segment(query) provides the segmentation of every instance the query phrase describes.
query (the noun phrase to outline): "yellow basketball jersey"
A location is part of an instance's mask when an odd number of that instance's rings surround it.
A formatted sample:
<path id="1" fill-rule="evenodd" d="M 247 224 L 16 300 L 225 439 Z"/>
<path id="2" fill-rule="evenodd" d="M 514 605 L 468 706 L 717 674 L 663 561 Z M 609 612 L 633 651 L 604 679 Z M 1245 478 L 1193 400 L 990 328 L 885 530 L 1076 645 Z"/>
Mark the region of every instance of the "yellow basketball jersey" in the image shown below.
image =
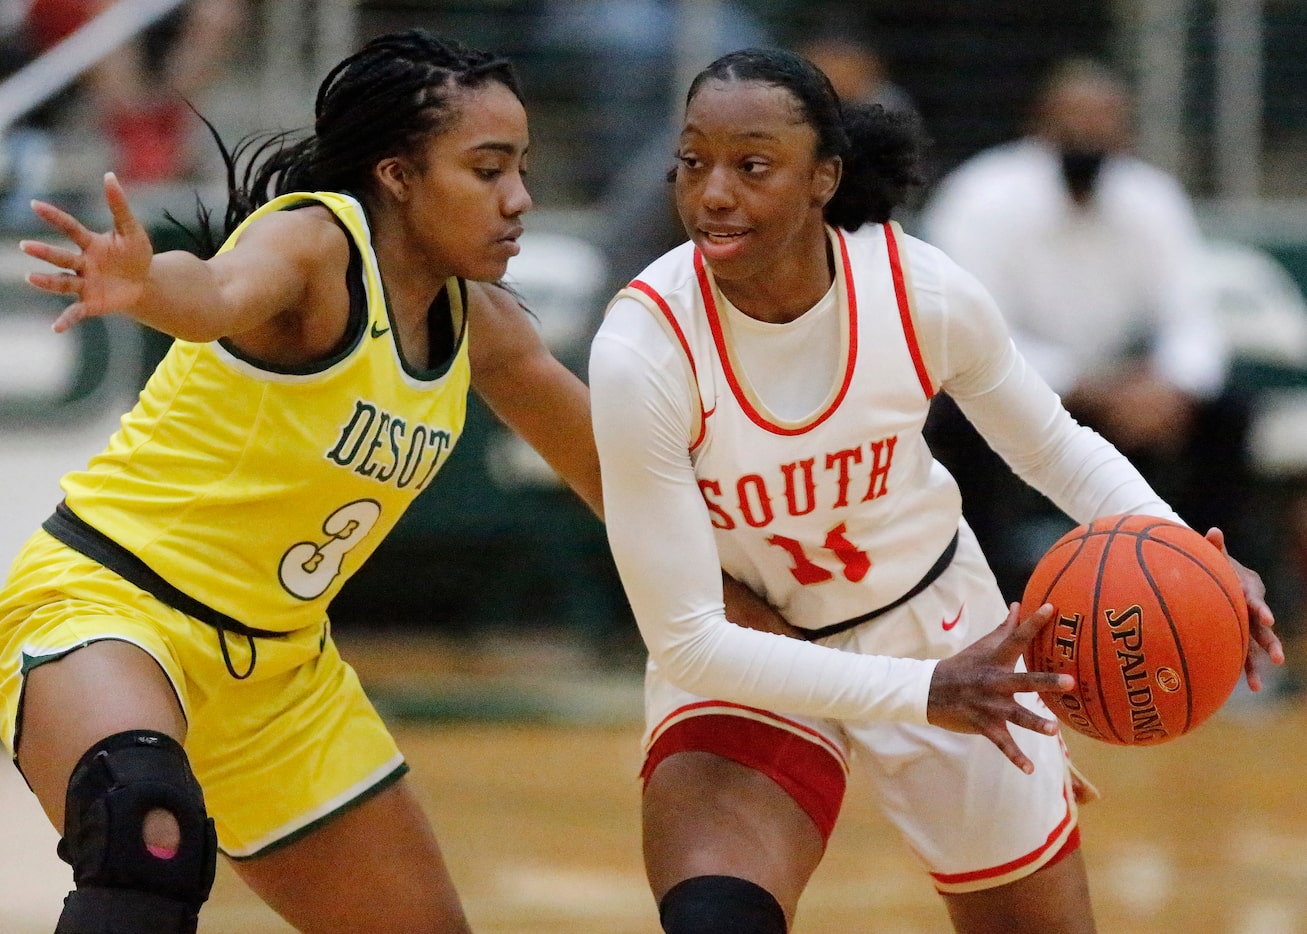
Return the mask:
<path id="1" fill-rule="evenodd" d="M 250 627 L 284 632 L 322 623 L 329 602 L 386 535 L 447 459 L 463 428 L 470 377 L 463 285 L 451 277 L 445 288 L 453 325 L 452 353 L 437 371 L 416 372 L 404 365 L 395 340 L 365 214 L 357 201 L 345 194 L 291 193 L 262 206 L 235 231 L 221 249 L 228 250 L 257 217 L 309 201 L 323 203 L 336 215 L 358 249 L 351 267 L 353 307 L 348 345 L 333 358 L 309 368 L 286 370 L 242 358 L 222 343 L 175 342 L 103 453 L 62 481 L 68 511 L 122 548 L 176 590 Z"/>

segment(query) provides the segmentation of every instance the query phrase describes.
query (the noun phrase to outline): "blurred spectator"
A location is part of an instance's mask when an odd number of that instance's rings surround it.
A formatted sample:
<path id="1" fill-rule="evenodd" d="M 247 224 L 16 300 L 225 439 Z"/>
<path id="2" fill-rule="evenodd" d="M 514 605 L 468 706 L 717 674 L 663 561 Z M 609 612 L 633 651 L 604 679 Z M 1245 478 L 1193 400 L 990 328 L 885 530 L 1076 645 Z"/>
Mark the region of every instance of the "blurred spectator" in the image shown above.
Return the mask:
<path id="1" fill-rule="evenodd" d="M 698 15 L 710 15 L 708 26 L 714 35 L 686 34 L 685 29 L 694 13 L 681 0 L 554 0 L 545 4 L 536 39 L 546 50 L 566 55 L 588 127 L 588 151 L 581 153 L 573 177 L 584 200 L 591 201 L 608 193 L 627 161 L 638 159 L 646 143 L 670 125 L 684 89 L 676 86 L 681 70 L 692 74 L 722 51 L 766 42 L 766 34 L 745 7 L 731 0 L 703 6 Z M 699 50 L 704 61 L 683 64 L 679 57 Z"/>
<path id="2" fill-rule="evenodd" d="M 114 149 L 111 165 L 124 181 L 159 182 L 186 177 L 192 168 L 187 144 L 196 119 L 184 102 L 214 82 L 230 53 L 233 39 L 247 16 L 247 0 L 191 0 L 146 29 L 137 39 L 114 50 L 85 75 L 80 87 L 87 92 L 97 121 Z M 112 5 L 113 0 L 31 0 L 21 22 L 21 54 L 31 58 L 40 55 Z"/>
<path id="3" fill-rule="evenodd" d="M 680 125 L 680 110 L 689 77 L 718 56 L 734 49 L 770 44 L 770 35 L 745 3 L 726 0 L 692 11 L 680 0 L 557 0 L 551 3 L 539 40 L 581 56 L 583 102 L 594 123 L 587 152 L 580 154 L 576 170 L 587 198 L 597 206 L 602 225 L 597 241 L 606 252 L 609 276 L 602 293 L 608 298 L 653 259 L 687 238 L 675 211 L 667 172 L 673 168 Z"/>
<path id="4" fill-rule="evenodd" d="M 812 62 L 827 76 L 841 101 L 882 106 L 887 112 L 903 115 L 921 124 L 921 115 L 912 97 L 890 78 L 888 64 L 880 50 L 866 33 L 859 19 L 845 9 L 832 7 L 818 12 L 815 26 L 797 44 L 795 51 Z M 919 187 L 906 197 L 897 214 L 910 227 L 912 215 L 919 211 L 922 193 Z M 923 170 L 928 178 L 932 174 L 931 155 L 927 146 L 921 157 Z"/>
<path id="5" fill-rule="evenodd" d="M 905 90 L 890 79 L 886 62 L 878 48 L 851 23 L 838 19 L 823 19 L 820 29 L 799 43 L 796 51 L 812 62 L 827 75 L 841 101 L 882 105 L 887 111 L 917 113 L 914 102 Z"/>
<path id="6" fill-rule="evenodd" d="M 943 179 L 922 212 L 922 234 L 980 279 L 997 300 L 1023 353 L 1082 423 L 1092 426 L 1120 448 L 1179 513 L 1202 532 L 1214 524 L 1222 528 L 1236 557 L 1250 548 L 1244 506 L 1249 490 L 1246 407 L 1226 385 L 1228 352 L 1215 300 L 1199 275 L 1203 244 L 1190 200 L 1175 178 L 1131 155 L 1131 97 L 1123 80 L 1100 62 L 1078 59 L 1060 63 L 1039 91 L 1028 136 L 978 154 Z M 931 444 L 962 485 L 965 513 L 995 563 L 1005 595 L 1018 599 L 1032 563 L 1063 527 L 1013 538 L 1011 527 L 1033 529 L 1047 504 L 1012 476 L 946 398 L 940 400 L 930 424 Z"/>

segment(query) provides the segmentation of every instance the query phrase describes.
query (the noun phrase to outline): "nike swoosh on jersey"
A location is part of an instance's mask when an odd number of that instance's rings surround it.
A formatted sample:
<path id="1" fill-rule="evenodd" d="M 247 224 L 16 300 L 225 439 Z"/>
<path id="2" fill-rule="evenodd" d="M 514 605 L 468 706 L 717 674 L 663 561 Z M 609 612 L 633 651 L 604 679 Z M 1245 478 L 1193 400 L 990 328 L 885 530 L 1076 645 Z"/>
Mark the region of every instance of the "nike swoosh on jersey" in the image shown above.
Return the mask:
<path id="1" fill-rule="evenodd" d="M 957 615 L 951 620 L 945 620 L 941 622 L 942 629 L 947 632 L 953 629 L 958 623 L 962 614 L 964 607 L 960 607 Z"/>
<path id="2" fill-rule="evenodd" d="M 388 325 L 379 329 L 377 324 L 373 323 L 371 327 L 371 334 L 372 338 L 378 338 L 384 335 L 390 331 L 390 327 Z"/>

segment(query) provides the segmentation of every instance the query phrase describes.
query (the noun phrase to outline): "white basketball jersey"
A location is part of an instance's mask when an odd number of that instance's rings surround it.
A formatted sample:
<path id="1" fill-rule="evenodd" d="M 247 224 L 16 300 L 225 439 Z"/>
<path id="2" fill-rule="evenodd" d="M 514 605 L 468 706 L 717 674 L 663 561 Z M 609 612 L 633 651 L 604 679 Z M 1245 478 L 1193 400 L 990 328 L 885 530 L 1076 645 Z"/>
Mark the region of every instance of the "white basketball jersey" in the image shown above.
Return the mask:
<path id="1" fill-rule="evenodd" d="M 691 454 L 699 486 L 712 518 L 723 568 L 762 595 L 796 626 L 818 628 L 858 616 L 897 600 L 922 578 L 950 543 L 961 518 L 960 494 L 954 481 L 928 450 L 922 431 L 935 386 L 924 365 L 916 337 L 910 275 L 896 242 L 904 234 L 892 225 L 869 224 L 852 234 L 828 228 L 836 261 L 836 290 L 842 335 L 840 359 L 824 401 L 805 418 L 789 421 L 769 411 L 753 387 L 767 379 L 767 373 L 745 373 L 731 349 L 730 323 L 722 297 L 700 253 L 689 242 L 653 263 L 620 295 L 637 298 L 651 310 L 684 350 L 690 379 L 700 402 Z"/>

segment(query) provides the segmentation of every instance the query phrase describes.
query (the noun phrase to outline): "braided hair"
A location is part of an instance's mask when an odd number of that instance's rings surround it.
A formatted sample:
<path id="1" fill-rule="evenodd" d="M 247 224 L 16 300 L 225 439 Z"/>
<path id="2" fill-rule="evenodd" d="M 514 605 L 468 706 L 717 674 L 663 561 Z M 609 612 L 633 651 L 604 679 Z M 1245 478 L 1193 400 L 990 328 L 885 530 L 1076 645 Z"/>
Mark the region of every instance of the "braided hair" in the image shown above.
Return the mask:
<path id="1" fill-rule="evenodd" d="M 320 84 L 315 101 L 313 131 L 299 140 L 303 130 L 249 135 L 229 149 L 211 123 L 204 120 L 221 153 L 225 165 L 228 196 L 220 238 L 213 235 L 208 208 L 196 201 L 201 231 L 196 237 L 202 255 L 212 255 L 220 242 L 257 208 L 279 195 L 295 191 L 349 191 L 364 196 L 372 191 L 371 169 L 382 159 L 398 155 L 418 156 L 427 141 L 445 131 L 456 115 L 451 92 L 500 83 L 521 99 L 521 87 L 510 61 L 417 28 L 379 36 L 334 66 Z"/>
<path id="2" fill-rule="evenodd" d="M 816 158 L 840 157 L 844 166 L 840 184 L 823 211 L 826 222 L 852 232 L 867 222 L 886 223 L 896 207 L 905 202 L 912 191 L 926 182 L 920 164 L 925 142 L 918 119 L 911 113 L 888 112 L 880 104 L 841 103 L 828 77 L 807 59 L 787 51 L 773 48 L 750 48 L 725 54 L 709 65 L 693 79 L 686 96 L 687 106 L 707 80 L 760 82 L 787 89 L 795 100 L 801 119 L 817 133 Z"/>

